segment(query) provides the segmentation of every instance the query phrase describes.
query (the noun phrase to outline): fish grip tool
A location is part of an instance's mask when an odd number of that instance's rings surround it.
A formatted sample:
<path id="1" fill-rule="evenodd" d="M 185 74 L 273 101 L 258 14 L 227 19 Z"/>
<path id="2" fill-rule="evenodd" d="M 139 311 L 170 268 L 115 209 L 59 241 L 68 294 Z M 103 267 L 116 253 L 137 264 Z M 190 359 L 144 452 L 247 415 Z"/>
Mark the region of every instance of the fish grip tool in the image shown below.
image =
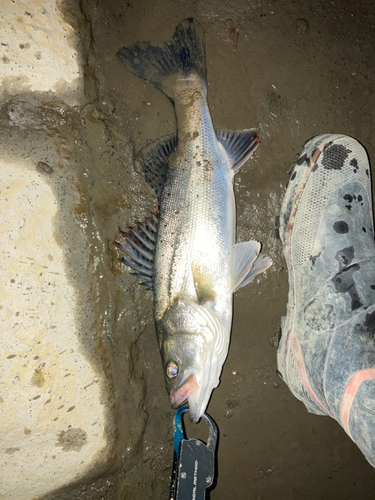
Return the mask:
<path id="1" fill-rule="evenodd" d="M 190 410 L 187 406 L 176 411 L 173 425 L 174 459 L 169 500 L 205 500 L 207 490 L 212 486 L 215 475 L 215 454 L 218 434 L 218 430 L 215 421 L 208 415 L 204 413 L 202 417 L 207 424 L 209 429 L 209 436 L 206 444 L 200 440 L 196 439 L 186 439 L 184 432 L 182 420 L 182 415 Z"/>

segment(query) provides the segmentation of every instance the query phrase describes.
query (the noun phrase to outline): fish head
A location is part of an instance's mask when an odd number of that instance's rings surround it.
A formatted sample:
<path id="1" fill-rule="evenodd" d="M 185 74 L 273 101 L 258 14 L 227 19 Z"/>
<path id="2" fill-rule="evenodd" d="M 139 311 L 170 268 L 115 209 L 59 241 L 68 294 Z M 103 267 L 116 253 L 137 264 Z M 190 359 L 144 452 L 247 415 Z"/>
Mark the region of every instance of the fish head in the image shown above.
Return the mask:
<path id="1" fill-rule="evenodd" d="M 166 311 L 159 325 L 158 332 L 167 391 L 173 408 L 177 409 L 188 402 L 189 408 L 189 416 L 192 423 L 197 423 L 206 409 L 213 389 L 217 387 L 220 381 L 220 373 L 227 354 L 229 339 L 228 335 L 215 315 L 203 306 L 193 302 L 177 300 Z"/>

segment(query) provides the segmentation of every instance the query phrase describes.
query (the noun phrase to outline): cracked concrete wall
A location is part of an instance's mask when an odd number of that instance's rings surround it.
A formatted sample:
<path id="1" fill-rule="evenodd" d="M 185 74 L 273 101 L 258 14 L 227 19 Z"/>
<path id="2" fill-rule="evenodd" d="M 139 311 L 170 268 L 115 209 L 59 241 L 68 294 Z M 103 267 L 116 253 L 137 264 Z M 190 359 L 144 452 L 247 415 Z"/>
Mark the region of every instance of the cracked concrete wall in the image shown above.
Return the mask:
<path id="1" fill-rule="evenodd" d="M 107 447 L 105 409 L 100 403 L 102 376 L 81 351 L 79 335 L 94 322 L 94 316 L 82 292 L 75 289 L 66 267 L 66 259 L 55 226 L 58 210 L 62 208 L 65 218 L 70 219 L 69 209 L 76 206 L 75 192 L 58 171 L 58 158 L 53 154 L 54 144 L 44 144 L 51 149 L 47 156 L 48 164 L 26 156 L 27 149 L 41 141 L 34 136 L 32 141 L 8 142 L 1 164 L 1 262 L 1 354 L 3 359 L 0 367 L 1 395 L 0 413 L 1 429 L 0 495 L 10 499 L 30 498 L 70 481 L 91 467 L 96 455 Z M 64 235 L 67 243 L 74 245 L 81 255 L 75 255 L 77 271 L 85 278 L 78 266 L 86 267 L 87 256 L 83 238 L 78 229 L 71 225 L 69 233 Z M 87 317 L 84 325 L 78 324 L 75 313 L 80 302 L 85 309 Z M 44 181 L 46 176 L 50 176 L 49 182 Z M 11 154 L 16 147 L 17 155 Z M 55 183 L 56 190 L 50 187 Z"/>
<path id="2" fill-rule="evenodd" d="M 90 170 L 95 161 L 91 147 L 107 140 L 104 124 L 95 104 L 95 82 L 89 67 L 90 25 L 79 2 L 36 1 L 3 2 L 0 17 L 0 174 L 0 236 L 1 240 L 0 281 L 0 498 L 19 500 L 39 497 L 85 477 L 92 478 L 111 467 L 120 467 L 125 460 L 115 450 L 115 442 L 128 451 L 128 462 L 132 467 L 134 450 L 144 425 L 142 411 L 137 409 L 142 393 L 142 383 L 133 385 L 129 396 L 112 374 L 117 361 L 122 365 L 123 379 L 132 378 L 127 360 L 114 358 L 115 328 L 110 327 L 115 320 L 124 329 L 130 322 L 134 333 L 121 351 L 130 357 L 130 346 L 139 333 L 139 324 L 128 318 L 121 299 L 115 300 L 107 285 L 119 274 L 113 253 L 108 262 L 102 261 L 108 245 L 108 237 L 97 224 L 94 205 L 113 197 L 113 192 L 93 194 L 89 191 L 99 179 L 92 176 Z M 140 416 L 131 431 L 124 421 L 134 419 L 131 409 L 126 410 L 129 399 Z M 114 313 L 115 301 L 119 309 L 120 320 Z M 117 193 L 119 206 L 123 201 L 122 194 Z M 103 174 L 101 165 L 96 175 Z"/>

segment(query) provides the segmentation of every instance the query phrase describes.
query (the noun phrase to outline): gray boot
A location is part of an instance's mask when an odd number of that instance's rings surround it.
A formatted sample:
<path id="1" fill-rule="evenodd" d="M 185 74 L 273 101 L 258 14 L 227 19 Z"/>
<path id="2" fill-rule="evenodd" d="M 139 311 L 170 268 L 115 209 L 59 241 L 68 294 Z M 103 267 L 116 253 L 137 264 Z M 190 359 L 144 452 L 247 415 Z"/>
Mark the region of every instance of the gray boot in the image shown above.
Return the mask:
<path id="1" fill-rule="evenodd" d="M 280 341 L 278 349 L 278 369 L 293 394 L 304 403 L 310 412 L 334 417 L 364 453 L 371 465 L 375 466 L 375 253 L 369 161 L 365 150 L 355 139 L 342 135 L 320 135 L 307 142 L 292 173 L 282 206 L 280 220 L 280 231 L 289 277 L 289 292 L 287 314 L 282 320 Z"/>

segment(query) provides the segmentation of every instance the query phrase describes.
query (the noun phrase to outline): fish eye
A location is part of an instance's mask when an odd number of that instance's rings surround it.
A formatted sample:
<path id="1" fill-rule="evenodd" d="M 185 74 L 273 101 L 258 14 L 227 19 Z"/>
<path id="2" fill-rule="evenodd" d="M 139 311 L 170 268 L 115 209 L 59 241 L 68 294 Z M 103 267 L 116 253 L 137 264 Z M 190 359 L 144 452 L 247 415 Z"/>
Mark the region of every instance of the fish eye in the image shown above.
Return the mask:
<path id="1" fill-rule="evenodd" d="M 171 361 L 169 361 L 166 366 L 166 373 L 169 379 L 170 378 L 175 378 L 177 375 L 179 371 L 179 367 L 178 366 L 175 362 Z"/>

